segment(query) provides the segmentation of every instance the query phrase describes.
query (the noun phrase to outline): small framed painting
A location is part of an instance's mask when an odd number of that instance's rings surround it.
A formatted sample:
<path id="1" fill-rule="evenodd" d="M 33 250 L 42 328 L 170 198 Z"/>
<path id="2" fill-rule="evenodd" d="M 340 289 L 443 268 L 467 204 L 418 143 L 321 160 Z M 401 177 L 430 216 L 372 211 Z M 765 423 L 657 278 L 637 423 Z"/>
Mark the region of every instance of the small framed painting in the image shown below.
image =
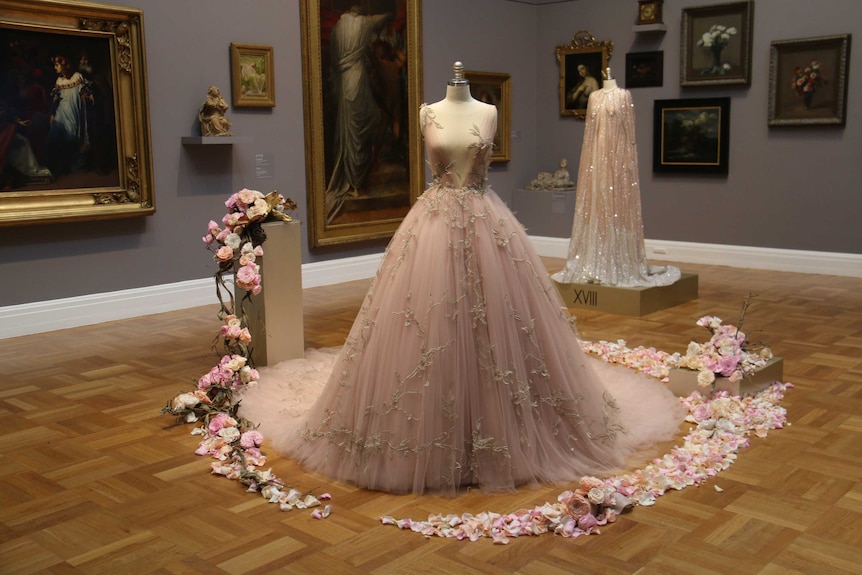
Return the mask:
<path id="1" fill-rule="evenodd" d="M 653 51 L 649 52 L 626 53 L 625 88 L 659 87 L 663 86 L 663 51 Z"/>
<path id="2" fill-rule="evenodd" d="M 231 73 L 232 103 L 233 107 L 267 107 L 271 108 L 275 106 L 274 73 L 273 48 L 268 46 L 231 43 L 230 47 L 231 57 Z"/>
<path id="3" fill-rule="evenodd" d="M 470 82 L 470 90 L 473 97 L 478 100 L 496 106 L 498 113 L 497 128 L 494 140 L 494 147 L 491 157 L 491 162 L 510 162 L 511 132 L 510 124 L 511 118 L 511 79 L 510 74 L 472 71 L 464 71 L 465 78 Z"/>
<path id="4" fill-rule="evenodd" d="M 750 85 L 751 81 L 753 14 L 753 0 L 746 0 L 741 2 L 686 8 L 682 10 L 680 86 Z"/>
<path id="5" fill-rule="evenodd" d="M 610 60 L 613 49 L 613 41 L 598 41 L 588 32 L 583 30 L 576 33 L 569 44 L 557 46 L 555 50 L 560 67 L 559 94 L 561 116 L 573 116 L 578 119 L 585 119 L 589 94 L 601 87 L 601 80 Z"/>
<path id="6" fill-rule="evenodd" d="M 727 174 L 729 168 L 728 155 L 729 149 L 730 97 L 714 98 L 656 100 L 654 104 L 654 131 L 653 172 L 664 172 L 719 174 Z"/>
<path id="7" fill-rule="evenodd" d="M 777 41 L 772 42 L 770 49 L 770 72 L 768 120 L 768 126 L 791 125 L 844 125 L 847 105 L 848 67 L 851 36 L 847 34 L 833 36 Z"/>

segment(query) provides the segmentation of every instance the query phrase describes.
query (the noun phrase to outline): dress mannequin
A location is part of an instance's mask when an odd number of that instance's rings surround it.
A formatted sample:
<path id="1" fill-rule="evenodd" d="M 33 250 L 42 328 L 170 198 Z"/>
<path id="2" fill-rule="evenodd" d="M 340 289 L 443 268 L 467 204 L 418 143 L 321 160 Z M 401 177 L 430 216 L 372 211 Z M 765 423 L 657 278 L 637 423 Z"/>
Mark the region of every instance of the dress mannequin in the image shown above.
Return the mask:
<path id="1" fill-rule="evenodd" d="M 635 132 L 634 107 L 630 92 L 619 88 L 608 67 L 602 89 L 591 93 L 588 104 L 578 177 L 576 202 L 572 233 L 565 268 L 551 276 L 559 283 L 592 283 L 621 287 L 641 287 L 670 285 L 680 278 L 680 269 L 673 266 L 648 266 L 644 241 Z"/>
<path id="2" fill-rule="evenodd" d="M 570 482 L 584 475 L 617 469 L 635 449 L 674 435 L 682 418 L 678 400 L 659 382 L 586 356 L 582 351 L 567 311 L 522 225 L 486 182 L 497 118 L 496 108 L 472 98 L 459 61 L 443 100 L 420 108 L 420 124 L 433 180 L 402 221 L 384 253 L 381 264 L 343 347 L 323 372 L 325 384 L 311 408 L 296 422 L 289 419 L 291 404 L 311 377 L 297 359 L 261 371 L 260 385 L 243 390 L 241 415 L 257 423 L 275 447 L 312 471 L 362 487 L 393 492 L 456 494 L 471 484 L 490 491 L 510 490 L 521 484 Z"/>
<path id="3" fill-rule="evenodd" d="M 613 77 L 609 66 L 606 70 L 607 79 L 603 81 L 602 89 L 607 92 L 613 90 L 617 88 L 617 84 L 615 79 Z"/>
<path id="4" fill-rule="evenodd" d="M 425 118 L 444 126 L 475 126 L 481 124 L 491 114 L 496 115 L 496 108 L 492 105 L 481 102 L 473 97 L 470 91 L 469 81 L 463 76 L 464 68 L 460 60 L 453 65 L 453 78 L 448 81 L 445 98 L 435 103 L 424 106 L 422 113 Z M 446 137 L 447 144 L 456 150 L 450 155 L 453 168 L 457 171 L 459 166 L 469 166 L 470 162 L 466 161 L 468 156 L 474 152 L 470 145 L 475 143 L 475 134 L 470 130 L 456 132 L 450 128 L 447 132 Z M 466 174 L 460 173 L 456 175 L 456 180 L 461 181 Z"/>

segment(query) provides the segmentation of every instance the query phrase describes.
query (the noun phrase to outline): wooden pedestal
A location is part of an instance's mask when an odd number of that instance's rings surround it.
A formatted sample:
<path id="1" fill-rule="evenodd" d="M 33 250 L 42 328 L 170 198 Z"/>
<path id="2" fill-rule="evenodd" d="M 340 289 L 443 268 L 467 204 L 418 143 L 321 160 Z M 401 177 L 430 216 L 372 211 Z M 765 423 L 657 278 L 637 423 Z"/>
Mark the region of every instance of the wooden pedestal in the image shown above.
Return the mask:
<path id="1" fill-rule="evenodd" d="M 682 273 L 680 279 L 668 286 L 641 287 L 626 288 L 596 284 L 564 283 L 554 282 L 568 308 L 585 309 L 631 316 L 642 316 L 698 298 L 698 275 Z"/>
<path id="2" fill-rule="evenodd" d="M 261 268 L 262 292 L 251 298 L 251 304 L 246 307 L 249 329 L 252 337 L 251 346 L 251 355 L 255 366 L 273 365 L 284 360 L 304 357 L 304 334 L 302 288 L 300 222 L 269 222 L 262 225 L 268 239 L 263 243 L 264 256 L 258 259 Z"/>
<path id="3" fill-rule="evenodd" d="M 783 358 L 773 358 L 763 367 L 738 382 L 731 383 L 727 377 L 717 377 L 714 388 L 715 391 L 727 391 L 732 395 L 748 395 L 758 393 L 776 381 L 783 381 Z M 676 396 L 685 397 L 697 390 L 703 391 L 709 389 L 698 386 L 697 381 L 698 371 L 686 369 L 672 369 L 669 376 L 668 387 Z"/>

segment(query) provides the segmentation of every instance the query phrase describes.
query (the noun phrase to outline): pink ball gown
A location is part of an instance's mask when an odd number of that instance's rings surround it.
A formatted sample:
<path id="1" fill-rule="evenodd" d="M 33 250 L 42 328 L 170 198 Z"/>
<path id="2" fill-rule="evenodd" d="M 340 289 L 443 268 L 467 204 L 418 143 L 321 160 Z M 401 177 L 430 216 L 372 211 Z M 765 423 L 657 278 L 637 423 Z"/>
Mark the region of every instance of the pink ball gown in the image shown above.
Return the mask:
<path id="1" fill-rule="evenodd" d="M 521 224 L 486 183 L 497 116 L 494 106 L 482 107 L 483 116 L 463 125 L 445 126 L 436 120 L 433 105 L 421 108 L 421 127 L 434 180 L 406 216 L 391 241 L 347 339 L 331 366 L 325 363 L 317 372 L 327 374 L 328 380 L 308 413 L 289 418 L 300 381 L 311 377 L 300 361 L 265 369 L 260 383 L 244 396 L 242 415 L 262 422 L 262 430 L 275 447 L 309 469 L 333 479 L 376 490 L 419 493 L 430 491 L 451 495 L 470 485 L 492 491 L 510 490 L 521 484 L 562 483 L 617 469 L 634 450 L 675 435 L 683 416 L 678 400 L 657 381 L 588 357 L 581 350 L 570 316 Z M 473 142 L 464 150 L 465 137 Z"/>

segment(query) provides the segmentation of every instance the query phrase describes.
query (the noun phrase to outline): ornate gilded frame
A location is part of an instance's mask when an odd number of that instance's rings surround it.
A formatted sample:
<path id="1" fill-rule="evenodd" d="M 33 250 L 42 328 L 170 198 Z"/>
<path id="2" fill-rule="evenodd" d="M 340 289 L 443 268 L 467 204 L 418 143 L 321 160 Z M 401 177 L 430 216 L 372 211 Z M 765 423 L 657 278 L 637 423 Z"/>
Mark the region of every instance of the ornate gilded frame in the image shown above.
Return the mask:
<path id="1" fill-rule="evenodd" d="M 29 107 L 7 104 L 4 115 L 6 127 L 14 123 L 18 148 L 31 149 L 42 174 L 16 172 L 10 176 L 11 185 L 0 193 L 0 225 L 6 226 L 67 221 L 108 219 L 149 215 L 155 212 L 144 37 L 143 12 L 137 9 L 89 3 L 52 0 L 0 0 L 0 64 L 6 81 L 11 73 L 34 89 L 45 91 L 48 106 L 36 116 Z M 46 157 L 52 166 L 68 159 L 65 147 L 60 151 L 47 145 L 52 125 L 51 92 L 57 74 L 50 58 L 68 51 L 76 69 L 85 71 L 91 95 L 86 98 L 94 108 L 89 117 L 99 117 L 99 123 L 88 123 L 88 142 L 79 149 L 86 151 L 87 161 L 67 173 L 41 165 L 35 151 L 39 142 L 46 142 Z"/>
<path id="2" fill-rule="evenodd" d="M 274 52 L 272 46 L 232 43 L 230 44 L 231 63 L 232 107 L 271 108 L 275 106 Z M 263 75 L 262 86 L 251 83 L 248 77 L 243 77 L 243 66 L 248 63 L 258 65 Z"/>
<path id="3" fill-rule="evenodd" d="M 381 124 L 382 139 L 375 139 L 374 154 L 378 154 L 368 162 L 372 167 L 361 189 L 336 190 L 327 192 L 336 162 L 335 135 L 338 105 L 333 87 L 336 76 L 331 65 L 329 40 L 336 21 L 356 4 L 355 0 L 308 0 L 300 3 L 306 157 L 306 179 L 309 221 L 309 245 L 317 247 L 391 237 L 412 204 L 422 191 L 425 173 L 418 119 L 422 85 L 421 24 L 421 0 L 375 0 L 362 5 L 369 15 L 387 14 L 388 19 L 383 29 L 385 33 L 376 39 L 385 43 L 369 46 L 365 60 L 391 68 L 399 66 L 399 89 L 395 106 L 378 109 L 387 124 Z M 392 120 L 400 117 L 397 129 Z"/>
<path id="4" fill-rule="evenodd" d="M 470 82 L 471 95 L 478 100 L 494 105 L 498 109 L 497 129 L 494 141 L 494 149 L 491 156 L 491 162 L 508 162 L 511 158 L 511 74 L 474 71 L 464 71 L 465 78 Z"/>
<path id="5" fill-rule="evenodd" d="M 612 55 L 613 49 L 613 41 L 597 41 L 586 29 L 576 32 L 569 44 L 559 45 L 555 48 L 556 57 L 560 65 L 559 95 L 561 116 L 573 116 L 578 119 L 584 119 L 586 114 L 586 96 L 575 100 L 567 96 L 576 92 L 581 83 L 588 80 L 582 80 L 579 70 L 580 65 L 586 67 L 589 76 L 594 78 L 599 88 Z"/>

